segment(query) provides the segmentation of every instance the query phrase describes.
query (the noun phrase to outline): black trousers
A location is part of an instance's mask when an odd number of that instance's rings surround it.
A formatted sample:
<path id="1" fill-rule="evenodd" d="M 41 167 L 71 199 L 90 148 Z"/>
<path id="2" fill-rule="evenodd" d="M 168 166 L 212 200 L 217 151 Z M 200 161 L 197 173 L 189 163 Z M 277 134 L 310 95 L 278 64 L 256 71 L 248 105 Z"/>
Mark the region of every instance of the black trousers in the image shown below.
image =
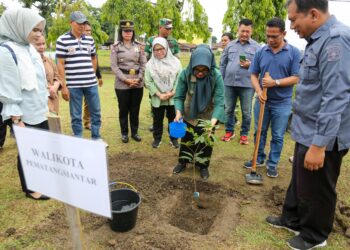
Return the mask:
<path id="1" fill-rule="evenodd" d="M 27 193 L 31 193 L 34 191 L 29 190 L 27 187 L 25 179 L 22 165 L 20 160 L 20 156 L 18 154 L 17 159 L 17 166 L 20 179 L 21 185 L 23 192 Z M 47 120 L 39 124 L 33 125 L 26 124 L 25 123 L 26 127 L 39 128 L 37 129 L 49 130 L 48 122 Z"/>
<path id="2" fill-rule="evenodd" d="M 181 142 L 179 154 L 179 163 L 184 164 L 190 163 L 188 159 L 181 158 L 184 156 L 189 156 L 184 152 L 187 152 L 193 155 L 193 152 L 198 152 L 202 151 L 202 154 L 199 155 L 199 157 L 206 158 L 209 160 L 204 163 L 196 163 L 195 165 L 201 169 L 204 168 L 208 168 L 210 163 L 210 159 L 212 154 L 213 148 L 212 146 L 207 146 L 203 143 L 199 143 L 196 145 L 190 146 L 190 147 L 183 144 L 189 141 L 194 141 L 194 138 L 192 134 L 187 131 L 185 135 L 182 139 L 181 137 Z M 202 127 L 194 126 L 189 123 L 185 121 L 183 121 L 187 124 L 187 128 L 193 128 L 194 132 L 198 134 L 198 135 L 202 135 L 205 131 Z"/>
<path id="3" fill-rule="evenodd" d="M 143 88 L 135 88 L 133 89 L 129 89 L 125 90 L 115 89 L 118 101 L 119 111 L 119 119 L 121 130 L 122 135 L 128 135 L 129 132 L 128 127 L 128 118 L 130 121 L 131 135 L 137 134 L 139 126 L 139 115 L 140 107 L 143 95 Z"/>
<path id="4" fill-rule="evenodd" d="M 319 171 L 310 171 L 304 168 L 304 160 L 308 147 L 307 147 L 296 142 L 293 163 L 292 178 L 287 191 L 282 213 L 282 221 L 288 225 L 296 227 L 300 229 L 300 236 L 306 241 L 312 243 L 320 243 L 327 239 L 332 230 L 336 204 L 337 195 L 336 190 L 336 186 L 343 157 L 347 154 L 348 150 L 344 150 L 338 151 L 337 141 L 332 151 L 326 151 L 324 165 Z"/>
<path id="5" fill-rule="evenodd" d="M 173 105 L 169 105 L 165 106 L 161 106 L 157 108 L 153 107 L 152 106 L 153 120 L 153 135 L 154 139 L 159 140 L 161 140 L 163 131 L 163 122 L 165 113 L 168 120 L 168 134 L 169 132 L 169 123 L 170 123 L 174 120 L 175 116 L 175 109 Z M 176 138 L 172 138 L 169 134 L 171 140 L 172 140 Z"/>
<path id="6" fill-rule="evenodd" d="M 1 114 L 3 106 L 3 105 L 0 101 L 0 147 L 2 147 L 4 145 L 6 137 L 7 127 L 6 121 L 3 121 L 2 118 Z"/>
<path id="7" fill-rule="evenodd" d="M 11 119 L 5 120 L 5 122 L 2 118 L 1 114 L 3 107 L 3 105 L 0 101 L 0 147 L 2 147 L 4 145 L 6 137 L 7 131 L 7 126 L 9 126 L 11 131 L 11 133 L 13 133 L 12 128 L 12 123 Z"/>

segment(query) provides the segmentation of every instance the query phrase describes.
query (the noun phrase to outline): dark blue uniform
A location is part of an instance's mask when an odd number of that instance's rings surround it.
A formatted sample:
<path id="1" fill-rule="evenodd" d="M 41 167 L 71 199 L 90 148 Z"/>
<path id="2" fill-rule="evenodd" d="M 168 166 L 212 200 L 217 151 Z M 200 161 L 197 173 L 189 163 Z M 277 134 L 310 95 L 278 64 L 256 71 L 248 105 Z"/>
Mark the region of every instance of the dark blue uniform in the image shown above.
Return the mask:
<path id="1" fill-rule="evenodd" d="M 296 142 L 293 165 L 292 179 L 288 189 L 282 215 L 282 223 L 300 228 L 300 235 L 304 241 L 312 243 L 320 243 L 326 240 L 332 230 L 336 201 L 336 185 L 343 157 L 347 152 L 350 145 L 350 74 L 348 66 L 350 58 L 350 28 L 339 22 L 332 16 L 329 20 L 314 32 L 308 41 L 300 71 L 300 81 L 297 86 L 296 97 L 293 107 L 292 136 Z M 304 168 L 305 155 L 311 145 L 326 147 L 325 158 L 323 168 L 316 171 L 310 171 Z"/>

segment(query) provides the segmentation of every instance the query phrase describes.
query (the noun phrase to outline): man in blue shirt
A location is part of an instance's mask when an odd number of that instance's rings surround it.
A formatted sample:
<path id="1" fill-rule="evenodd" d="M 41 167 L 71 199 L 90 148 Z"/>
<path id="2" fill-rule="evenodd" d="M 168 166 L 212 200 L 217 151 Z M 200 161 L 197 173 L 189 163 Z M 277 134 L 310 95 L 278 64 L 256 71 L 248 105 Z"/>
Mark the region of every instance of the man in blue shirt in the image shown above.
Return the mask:
<path id="1" fill-rule="evenodd" d="M 286 242 L 292 249 L 309 249 L 326 246 L 328 236 L 332 230 L 336 204 L 336 186 L 342 161 L 350 146 L 350 72 L 348 68 L 348 63 L 350 59 L 350 28 L 337 21 L 335 17 L 329 14 L 327 0 L 289 0 L 287 4 L 288 10 L 288 17 L 291 22 L 291 28 L 295 30 L 301 38 L 305 38 L 308 42 L 300 70 L 300 81 L 297 88 L 295 101 L 293 105 L 292 136 L 296 143 L 294 152 L 293 169 L 291 182 L 287 191 L 281 217 L 267 217 L 267 222 L 274 226 L 300 232 L 299 234 Z"/>
<path id="2" fill-rule="evenodd" d="M 234 125 L 236 122 L 234 113 L 238 97 L 239 98 L 242 112 L 242 123 L 240 135 L 240 143 L 244 145 L 248 144 L 248 137 L 251 121 L 251 109 L 254 90 L 251 85 L 250 76 L 248 69 L 256 51 L 261 47 L 259 45 L 255 40 L 251 39 L 252 31 L 252 21 L 248 19 L 243 19 L 239 22 L 238 33 L 238 38 L 229 43 L 222 55 L 220 62 L 220 70 L 224 80 L 225 86 L 225 111 L 226 121 L 225 126 L 226 134 L 220 139 L 223 141 L 230 141 L 234 136 Z"/>
<path id="3" fill-rule="evenodd" d="M 277 167 L 283 146 L 285 132 L 288 124 L 288 120 L 291 112 L 293 87 L 298 81 L 299 64 L 301 55 L 297 48 L 287 43 L 284 39 L 286 34 L 284 21 L 279 18 L 273 18 L 267 22 L 266 28 L 266 32 L 267 45 L 257 51 L 249 70 L 251 73 L 251 80 L 254 88 L 257 94 L 257 98 L 255 102 L 254 111 L 255 135 L 256 135 L 260 108 L 260 104 L 265 102 L 265 108 L 257 160 L 257 166 L 263 166 L 266 156 L 264 150 L 266 143 L 268 129 L 271 124 L 271 130 L 272 138 L 270 144 L 270 152 L 266 162 L 267 168 L 267 176 L 274 178 L 278 176 Z M 249 161 L 244 163 L 244 167 L 251 168 L 253 162 Z M 262 87 L 267 88 L 267 100 L 263 94 Z M 269 75 L 265 74 L 269 71 Z"/>

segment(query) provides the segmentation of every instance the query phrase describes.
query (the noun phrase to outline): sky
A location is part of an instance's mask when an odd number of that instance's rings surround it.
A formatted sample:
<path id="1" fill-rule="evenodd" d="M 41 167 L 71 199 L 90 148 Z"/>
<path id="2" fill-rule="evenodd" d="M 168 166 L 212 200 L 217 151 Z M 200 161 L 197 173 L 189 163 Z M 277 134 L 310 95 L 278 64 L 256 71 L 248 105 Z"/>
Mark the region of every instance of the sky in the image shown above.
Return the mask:
<path id="1" fill-rule="evenodd" d="M 212 35 L 220 39 L 222 32 L 222 21 L 225 13 L 227 9 L 227 0 L 198 0 L 202 5 L 206 11 L 209 21 L 209 25 L 213 30 Z M 350 10 L 350 0 L 348 1 L 338 2 L 330 1 L 329 4 L 330 13 L 336 15 L 337 19 L 350 26 L 350 16 L 347 10 Z M 306 43 L 305 40 L 300 39 L 295 32 L 289 29 L 289 23 L 287 20 L 286 24 L 287 30 L 287 34 L 286 39 L 292 44 L 296 46 L 300 49 L 304 48 Z M 4 3 L 8 8 L 16 7 L 20 6 L 16 0 L 0 0 L 0 2 Z M 90 4 L 96 7 L 100 7 L 107 0 L 87 0 Z"/>

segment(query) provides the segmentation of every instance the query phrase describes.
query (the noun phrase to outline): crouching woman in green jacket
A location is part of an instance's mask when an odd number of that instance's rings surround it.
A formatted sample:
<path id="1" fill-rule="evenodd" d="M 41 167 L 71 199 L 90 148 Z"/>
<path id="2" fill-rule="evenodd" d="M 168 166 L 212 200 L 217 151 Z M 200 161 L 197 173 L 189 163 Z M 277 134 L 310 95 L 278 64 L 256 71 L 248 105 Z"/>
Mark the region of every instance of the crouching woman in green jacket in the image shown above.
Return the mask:
<path id="1" fill-rule="evenodd" d="M 198 126 L 199 119 L 210 120 L 213 128 L 219 121 L 224 123 L 224 83 L 220 72 L 216 67 L 215 58 L 208 45 L 199 45 L 192 53 L 189 64 L 181 73 L 179 77 L 174 101 L 176 112 L 175 121 L 179 122 L 182 118 L 189 128 L 193 128 L 194 132 L 201 136 L 205 131 L 202 127 Z M 185 170 L 188 160 L 183 158 L 189 153 L 195 152 L 196 148 L 204 148 L 200 157 L 209 159 L 204 163 L 196 163 L 196 167 L 199 168 L 201 177 L 206 180 L 209 176 L 208 169 L 213 148 L 212 146 L 199 145 L 189 146 L 183 144 L 194 139 L 192 133 L 186 132 L 185 136 L 181 139 L 181 143 L 179 155 L 178 163 L 173 170 L 174 175 Z"/>

